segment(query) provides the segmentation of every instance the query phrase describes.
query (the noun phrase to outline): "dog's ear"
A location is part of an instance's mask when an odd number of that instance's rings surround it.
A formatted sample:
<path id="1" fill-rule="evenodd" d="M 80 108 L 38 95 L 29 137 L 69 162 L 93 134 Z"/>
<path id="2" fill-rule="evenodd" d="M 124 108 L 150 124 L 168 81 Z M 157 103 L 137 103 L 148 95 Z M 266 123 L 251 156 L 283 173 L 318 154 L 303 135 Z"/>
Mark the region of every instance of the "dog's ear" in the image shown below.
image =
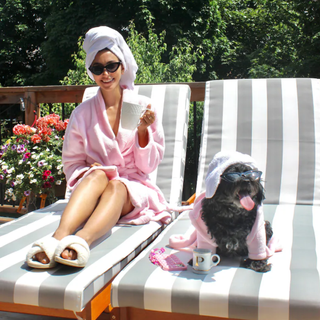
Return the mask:
<path id="1" fill-rule="evenodd" d="M 256 199 L 259 204 L 261 204 L 265 198 L 265 191 L 261 183 L 259 183 L 258 189 L 258 193 L 256 195 Z"/>

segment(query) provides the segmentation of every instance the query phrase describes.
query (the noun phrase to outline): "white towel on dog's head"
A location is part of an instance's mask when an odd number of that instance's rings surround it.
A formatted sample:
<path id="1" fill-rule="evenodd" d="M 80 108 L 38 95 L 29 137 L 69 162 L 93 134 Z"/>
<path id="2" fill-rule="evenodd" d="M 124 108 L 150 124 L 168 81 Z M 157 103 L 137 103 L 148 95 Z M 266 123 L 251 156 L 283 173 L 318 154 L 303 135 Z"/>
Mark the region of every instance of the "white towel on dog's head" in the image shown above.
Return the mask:
<path id="1" fill-rule="evenodd" d="M 206 187 L 205 196 L 207 198 L 212 198 L 214 195 L 220 183 L 222 173 L 232 164 L 240 163 L 249 166 L 253 169 L 258 169 L 254 159 L 250 155 L 239 153 L 241 152 L 234 152 L 220 152 L 215 155 L 213 159 L 209 165 L 208 171 L 205 183 Z"/>
<path id="2" fill-rule="evenodd" d="M 136 77 L 136 73 L 138 69 L 138 67 L 131 51 L 121 34 L 115 30 L 111 28 L 105 26 L 101 26 L 90 29 L 86 34 L 83 45 L 83 47 L 86 53 L 86 67 L 89 77 L 94 81 L 94 77 L 88 68 L 90 67 L 97 53 L 103 49 L 107 48 L 119 58 L 122 62 L 124 69 L 124 73 L 121 78 L 120 82 L 120 86 L 125 89 L 133 90 L 134 86 L 134 81 Z"/>

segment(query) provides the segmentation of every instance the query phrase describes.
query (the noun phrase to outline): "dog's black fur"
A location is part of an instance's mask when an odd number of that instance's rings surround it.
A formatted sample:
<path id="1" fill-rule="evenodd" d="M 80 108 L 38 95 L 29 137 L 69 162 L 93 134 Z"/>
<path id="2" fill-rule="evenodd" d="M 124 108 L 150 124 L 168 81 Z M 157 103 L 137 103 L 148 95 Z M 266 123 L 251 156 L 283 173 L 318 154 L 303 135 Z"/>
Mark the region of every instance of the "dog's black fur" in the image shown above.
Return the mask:
<path id="1" fill-rule="evenodd" d="M 261 205 L 265 197 L 263 187 L 259 181 L 240 181 L 236 183 L 230 183 L 222 179 L 214 196 L 209 199 L 205 198 L 202 202 L 202 218 L 208 228 L 208 232 L 215 240 L 218 246 L 217 250 L 217 254 L 230 257 L 239 256 L 244 258 L 241 264 L 242 267 L 249 268 L 259 272 L 266 272 L 270 270 L 271 266 L 267 260 L 252 260 L 248 258 L 248 251 L 246 239 L 254 224 L 257 212 L 257 205 Z M 248 211 L 242 207 L 240 203 L 239 194 L 249 194 L 256 205 L 252 210 Z M 245 165 L 239 163 L 228 167 L 224 172 L 245 172 L 252 169 Z M 266 230 L 266 244 L 269 241 L 273 233 L 270 223 L 267 220 L 265 224 Z"/>

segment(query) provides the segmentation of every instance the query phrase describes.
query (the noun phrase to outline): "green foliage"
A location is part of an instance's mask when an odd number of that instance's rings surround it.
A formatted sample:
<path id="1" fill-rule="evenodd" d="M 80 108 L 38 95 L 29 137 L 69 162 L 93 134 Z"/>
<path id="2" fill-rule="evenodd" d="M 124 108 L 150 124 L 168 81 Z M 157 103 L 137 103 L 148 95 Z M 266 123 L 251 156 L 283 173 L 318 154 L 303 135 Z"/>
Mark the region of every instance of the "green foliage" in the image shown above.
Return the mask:
<path id="1" fill-rule="evenodd" d="M 136 31 L 134 23 L 132 21 L 129 27 L 129 35 L 127 39 L 127 42 L 133 53 L 139 68 L 137 74 L 136 83 L 154 83 L 177 82 L 191 82 L 193 73 L 196 71 L 197 52 L 194 52 L 192 44 L 185 39 L 181 39 L 177 45 L 173 47 L 169 55 L 170 58 L 168 63 L 164 63 L 162 58 L 163 54 L 167 52 L 167 45 L 165 41 L 166 32 L 162 31 L 158 36 L 152 29 L 153 25 L 151 18 L 148 21 L 148 38 L 146 38 L 141 34 Z"/>
<path id="2" fill-rule="evenodd" d="M 0 54 L 0 82 L 2 86 L 19 85 L 28 85 L 32 84 L 32 76 L 42 71 L 44 62 L 42 56 L 41 44 L 44 40 L 46 36 L 45 27 L 45 20 L 49 14 L 50 0 L 0 0 L 0 37 L 1 41 Z"/>
<path id="3" fill-rule="evenodd" d="M 294 0 L 292 4 L 294 10 L 299 17 L 298 24 L 300 29 L 301 27 L 301 32 L 296 42 L 297 44 L 297 50 L 299 58 L 299 65 L 296 67 L 299 68 L 299 74 L 300 74 L 306 77 L 312 77 L 319 78 L 320 70 L 320 1 L 309 0 L 303 1 Z"/>
<path id="4" fill-rule="evenodd" d="M 320 2 L 312 0 L 301 1 L 265 0 L 143 0 L 76 1 L 57 0 L 0 0 L 0 85 L 40 85 L 57 84 L 67 75 L 72 83 L 76 83 L 79 76 L 74 74 L 75 80 L 67 73 L 74 63 L 78 40 L 90 28 L 101 25 L 107 25 L 120 31 L 126 39 L 133 37 L 144 47 L 135 49 L 141 70 L 146 62 L 150 66 L 151 52 L 155 53 L 155 69 L 160 78 L 169 81 L 181 78 L 184 71 L 191 75 L 194 81 L 205 81 L 211 79 L 259 77 L 319 77 L 320 69 Z M 148 82 L 154 77 L 148 65 L 145 75 L 138 74 L 138 82 Z M 194 70 L 187 70 L 185 63 L 191 64 Z M 135 35 L 129 27 L 134 22 Z M 170 74 L 169 67 L 178 72 Z M 148 41 L 156 45 L 152 49 Z M 80 64 L 76 70 L 82 70 Z"/>
<path id="5" fill-rule="evenodd" d="M 63 85 L 79 85 L 94 84 L 94 81 L 90 79 L 86 71 L 85 62 L 86 55 L 84 49 L 82 48 L 83 42 L 83 37 L 78 38 L 78 49 L 77 53 L 73 54 L 72 56 L 74 67 L 68 71 L 66 76 L 59 82 Z"/>
<path id="6" fill-rule="evenodd" d="M 178 45 L 173 47 L 169 55 L 171 58 L 168 64 L 162 62 L 162 55 L 167 52 L 167 45 L 165 42 L 165 37 L 166 33 L 163 31 L 158 35 L 152 30 L 153 24 L 151 19 L 148 20 L 148 37 L 147 39 L 136 31 L 134 23 L 132 21 L 128 28 L 129 32 L 127 38 L 127 42 L 132 51 L 137 63 L 139 67 L 135 83 L 153 83 L 176 82 L 189 82 L 193 81 L 192 76 L 196 69 L 196 61 L 201 58 L 197 52 L 193 52 L 193 46 L 184 39 L 180 40 Z M 94 83 L 88 76 L 85 66 L 85 52 L 83 48 L 83 36 L 78 39 L 78 52 L 72 55 L 74 67 L 67 72 L 67 74 L 60 83 L 63 85 L 85 85 Z M 65 110 L 66 115 L 68 118 L 75 107 L 75 104 L 65 103 Z M 52 111 L 61 115 L 61 104 L 52 104 Z M 43 105 L 41 108 L 42 116 L 48 114 L 49 105 Z"/>
<path id="7" fill-rule="evenodd" d="M 139 68 L 137 74 L 135 83 L 153 83 L 176 82 L 188 82 L 193 81 L 192 76 L 196 69 L 196 61 L 201 58 L 198 53 L 193 51 L 193 46 L 184 39 L 180 40 L 178 45 L 173 47 L 169 55 L 171 59 L 168 64 L 161 61 L 163 54 L 167 52 L 167 45 L 165 42 L 165 30 L 158 35 L 152 30 L 153 24 L 150 18 L 148 22 L 148 38 L 146 38 L 140 33 L 136 31 L 134 23 L 132 21 L 128 28 L 128 33 L 127 42 L 133 53 Z M 66 77 L 60 83 L 64 85 L 82 85 L 94 83 L 87 74 L 85 66 L 85 53 L 82 47 L 83 39 L 81 36 L 78 42 L 78 52 L 73 55 L 74 68 L 69 70 Z"/>
<path id="8" fill-rule="evenodd" d="M 189 118 L 188 135 L 187 154 L 186 158 L 185 171 L 184 185 L 183 189 L 184 193 L 183 195 L 183 199 L 187 199 L 196 192 L 197 171 L 199 156 L 199 151 L 201 139 L 202 128 L 203 110 L 204 102 L 198 102 L 190 104 Z"/>
<path id="9" fill-rule="evenodd" d="M 286 2 L 281 0 L 231 1 L 225 0 L 224 5 L 225 10 L 223 18 L 227 25 L 227 36 L 230 42 L 230 52 L 225 52 L 222 56 L 222 62 L 225 67 L 221 70 L 224 73 L 228 72 L 227 78 L 280 77 L 293 77 L 298 75 L 298 71 L 299 59 L 297 49 L 297 41 L 302 32 L 299 26 L 299 18 L 297 14 L 293 9 L 291 2 Z"/>

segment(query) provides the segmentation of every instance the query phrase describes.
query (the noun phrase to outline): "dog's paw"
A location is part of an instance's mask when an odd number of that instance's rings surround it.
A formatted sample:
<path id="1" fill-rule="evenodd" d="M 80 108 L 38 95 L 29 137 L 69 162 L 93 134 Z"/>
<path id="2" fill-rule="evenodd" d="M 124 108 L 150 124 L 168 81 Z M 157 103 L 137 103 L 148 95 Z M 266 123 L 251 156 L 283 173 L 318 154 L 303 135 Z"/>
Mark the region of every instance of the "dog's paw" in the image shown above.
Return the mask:
<path id="1" fill-rule="evenodd" d="M 271 264 L 268 263 L 268 260 L 254 260 L 247 258 L 242 261 L 241 266 L 242 267 L 246 268 L 251 269 L 257 272 L 267 272 L 271 270 Z"/>

